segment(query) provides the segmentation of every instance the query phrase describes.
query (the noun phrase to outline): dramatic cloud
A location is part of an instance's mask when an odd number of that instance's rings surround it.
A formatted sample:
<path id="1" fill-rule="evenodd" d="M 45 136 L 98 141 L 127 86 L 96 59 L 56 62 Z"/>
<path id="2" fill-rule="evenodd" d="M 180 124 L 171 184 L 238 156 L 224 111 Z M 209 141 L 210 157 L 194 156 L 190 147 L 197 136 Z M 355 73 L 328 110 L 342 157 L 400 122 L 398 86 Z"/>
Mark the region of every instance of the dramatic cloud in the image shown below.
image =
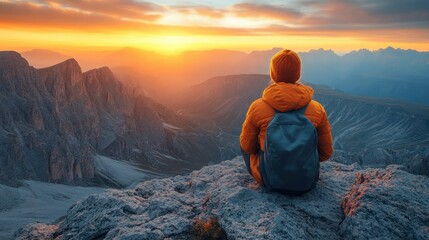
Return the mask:
<path id="1" fill-rule="evenodd" d="M 126 15 L 118 17 L 108 13 L 107 8 L 103 8 L 103 11 L 99 11 L 95 12 L 94 9 L 79 7 L 81 8 L 75 8 L 79 5 L 72 5 L 75 7 L 60 7 L 57 4 L 53 5 L 52 1 L 47 5 L 48 1 L 39 1 L 35 3 L 25 2 L 12 3 L 10 2 L 0 1 L 0 26 L 6 29 L 35 29 L 39 31 L 52 31 L 52 30 L 89 32 L 130 32 L 149 33 L 153 34 L 171 32 L 197 32 L 203 34 L 235 34 L 239 35 L 251 33 L 246 30 L 241 31 L 215 26 L 210 28 L 206 28 L 199 26 L 173 25 L 164 25 L 155 21 L 160 18 L 160 15 L 139 13 L 145 17 L 133 18 Z"/>
<path id="2" fill-rule="evenodd" d="M 39 0 L 40 4 L 56 8 L 63 9 L 69 9 L 84 12 L 117 17 L 124 18 L 133 18 L 141 20 L 154 20 L 160 17 L 160 16 L 157 12 L 163 11 L 164 7 L 153 3 L 145 2 L 139 2 L 131 0 L 94 0 L 90 1 L 86 0 Z"/>
<path id="3" fill-rule="evenodd" d="M 411 0 L 407 1 L 397 0 L 380 0 L 376 1 L 368 0 L 326 0 L 324 1 L 304 1 L 303 5 L 312 9 L 312 13 L 308 17 L 305 22 L 310 26 L 321 26 L 326 28 L 328 26 L 342 26 L 350 28 L 361 28 L 365 27 L 382 29 L 395 27 L 400 28 L 429 28 L 429 1 L 423 0 Z"/>
<path id="4" fill-rule="evenodd" d="M 171 9 L 181 13 L 184 15 L 190 15 L 192 14 L 204 16 L 209 18 L 218 19 L 222 18 L 225 16 L 225 12 L 221 10 L 205 6 L 176 6 L 171 8 Z"/>
<path id="5" fill-rule="evenodd" d="M 113 17 L 97 13 L 88 13 L 81 9 L 74 9 L 60 8 L 42 5 L 37 5 L 29 3 L 19 3 L 17 4 L 0 2 L 0 25 L 3 27 L 37 28 L 44 29 L 65 29 L 76 30 L 76 29 L 97 31 L 107 28 L 117 28 L 121 27 L 130 28 L 134 28 L 141 27 L 142 25 L 130 21 L 126 21 Z"/>
<path id="6" fill-rule="evenodd" d="M 107 33 L 124 34 L 130 42 L 139 42 L 136 36 L 149 35 L 177 36 L 181 35 L 194 36 L 212 36 L 216 37 L 249 36 L 273 38 L 298 37 L 328 37 L 333 38 L 338 37 L 360 39 L 371 41 L 398 42 L 429 42 L 429 1 L 425 0 L 311 0 L 282 0 L 264 1 L 260 0 L 244 1 L 204 1 L 205 5 L 185 1 L 119 0 L 0 0 L 0 32 L 26 31 L 30 29 L 34 32 L 51 34 L 55 31 L 83 33 Z M 13 38 L 8 36 L 9 42 L 13 42 Z M 193 44 L 200 44 L 194 38 Z"/>
<path id="7" fill-rule="evenodd" d="M 93 1 L 85 0 L 45 0 L 27 1 L 0 1 L 0 18 L 3 24 L 28 25 L 34 26 L 39 25 L 66 28 L 82 28 L 86 29 L 101 28 L 135 28 L 142 27 L 134 23 L 144 23 L 145 28 L 150 25 L 166 25 L 188 27 L 204 27 L 225 29 L 230 28 L 239 28 L 246 24 L 246 29 L 255 29 L 255 34 L 262 32 L 271 32 L 281 28 L 292 27 L 294 31 L 312 29 L 320 31 L 327 31 L 333 29 L 390 29 L 394 28 L 429 29 L 429 1 L 421 0 L 402 1 L 398 0 L 381 0 L 377 1 L 367 0 L 326 0 L 318 1 L 314 0 L 294 1 L 279 4 L 257 3 L 239 3 L 221 9 L 209 6 L 195 5 L 160 5 L 155 3 L 129 0 L 97 0 Z"/>
<path id="8" fill-rule="evenodd" d="M 302 16 L 302 13 L 294 9 L 283 6 L 278 6 L 263 4 L 240 3 L 232 6 L 232 12 L 238 16 L 248 18 L 261 18 L 259 17 L 270 19 L 280 19 L 286 21 L 290 21 L 290 20 L 294 21 Z"/>

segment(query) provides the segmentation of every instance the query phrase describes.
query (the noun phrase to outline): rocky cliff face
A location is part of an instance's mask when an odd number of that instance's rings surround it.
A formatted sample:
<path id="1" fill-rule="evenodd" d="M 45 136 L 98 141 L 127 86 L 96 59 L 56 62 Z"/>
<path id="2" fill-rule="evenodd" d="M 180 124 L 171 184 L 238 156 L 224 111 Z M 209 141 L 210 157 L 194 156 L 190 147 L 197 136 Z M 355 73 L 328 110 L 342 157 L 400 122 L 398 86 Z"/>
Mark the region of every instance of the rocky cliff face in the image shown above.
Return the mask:
<path id="1" fill-rule="evenodd" d="M 90 182 L 96 173 L 92 159 L 95 153 L 106 155 L 117 159 L 129 161 L 143 168 L 163 174 L 179 174 L 201 167 L 209 162 L 219 160 L 219 149 L 207 134 L 193 123 L 177 116 L 165 107 L 142 95 L 132 93 L 123 86 L 106 67 L 82 73 L 80 66 L 75 60 L 71 59 L 50 67 L 41 69 L 33 69 L 17 52 L 0 52 L 0 117 L 0 141 L 3 145 L 0 149 L 0 181 L 4 182 L 11 179 L 31 179 L 55 182 Z"/>
<path id="2" fill-rule="evenodd" d="M 198 224 L 203 220 L 203 231 L 216 233 L 218 237 L 232 239 L 369 239 L 373 238 L 388 239 L 429 239 L 429 177 L 410 174 L 402 170 L 400 166 L 392 165 L 384 169 L 360 169 L 357 164 L 347 165 L 331 162 L 321 164 L 321 174 L 317 187 L 309 193 L 299 197 L 288 196 L 270 192 L 257 185 L 247 172 L 241 157 L 215 165 L 206 167 L 189 175 L 144 182 L 131 189 L 123 190 L 112 190 L 103 194 L 90 196 L 78 202 L 68 210 L 67 215 L 54 224 L 32 224 L 18 231 L 15 236 L 19 239 L 188 239 L 199 234 Z M 222 229 L 210 231 L 214 227 Z M 216 219 L 216 221 L 205 221 L 209 219 Z"/>
<path id="3" fill-rule="evenodd" d="M 2 144 L 0 162 L 0 179 L 7 180 L 18 178 L 29 178 L 47 181 L 74 181 L 85 178 L 91 178 L 93 174 L 93 168 L 88 154 L 91 150 L 83 146 L 80 149 L 76 141 L 72 144 L 67 135 L 71 130 L 67 121 L 61 121 L 55 113 L 60 110 L 55 103 L 63 97 L 52 94 L 58 92 L 65 92 L 66 88 L 54 87 L 48 89 L 37 71 L 29 66 L 27 62 L 17 52 L 0 52 L 0 63 L 1 102 L 0 113 L 2 123 L 0 127 L 1 131 L 0 137 Z"/>

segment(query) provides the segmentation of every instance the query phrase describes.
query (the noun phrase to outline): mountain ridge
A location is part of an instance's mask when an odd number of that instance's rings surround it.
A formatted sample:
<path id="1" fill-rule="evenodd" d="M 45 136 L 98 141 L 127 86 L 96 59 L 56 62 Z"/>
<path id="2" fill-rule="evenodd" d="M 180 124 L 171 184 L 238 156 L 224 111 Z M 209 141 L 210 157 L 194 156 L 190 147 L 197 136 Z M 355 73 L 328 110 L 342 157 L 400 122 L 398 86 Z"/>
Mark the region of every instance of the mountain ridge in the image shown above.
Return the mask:
<path id="1" fill-rule="evenodd" d="M 175 96 L 190 86 L 216 76 L 239 74 L 269 74 L 269 66 L 271 57 L 282 48 L 275 48 L 267 50 L 253 51 L 248 53 L 237 51 L 221 50 L 206 50 L 185 52 L 176 56 L 166 56 L 153 52 L 130 48 L 101 52 L 92 52 L 91 54 L 75 53 L 86 70 L 108 64 L 117 76 L 121 76 L 120 80 L 125 83 L 132 77 L 131 85 L 136 91 L 143 86 L 147 93 L 163 103 L 168 105 L 176 100 Z M 429 52 L 423 52 L 407 49 L 389 47 L 373 50 L 362 49 L 339 55 L 330 49 L 320 49 L 298 52 L 302 62 L 302 80 L 317 84 L 323 84 L 350 94 L 383 98 L 394 98 L 422 104 L 428 104 L 429 100 L 424 90 L 428 87 L 427 78 L 428 74 Z"/>
<path id="2" fill-rule="evenodd" d="M 140 94 L 134 94 L 115 78 L 110 69 L 106 67 L 83 72 L 75 59 L 69 59 L 50 67 L 39 69 L 32 68 L 25 59 L 15 52 L 0 52 L 0 62 L 6 62 L 0 66 L 0 81 L 5 86 L 0 91 L 2 102 L 0 109 L 0 133 L 0 140 L 7 147 L 1 148 L 0 165 L 0 179 L 4 182 L 15 179 L 32 179 L 52 182 L 75 183 L 84 184 L 92 181 L 99 172 L 94 168 L 93 157 L 97 153 L 135 164 L 148 170 L 155 170 L 162 174 L 174 174 L 183 173 L 202 166 L 208 162 L 216 162 L 218 158 L 218 148 L 209 135 L 194 123 L 177 116 L 169 109 Z M 206 153 L 205 162 L 195 161 L 202 156 L 202 152 Z M 178 126 L 173 132 L 169 126 Z M 108 178 L 101 182 L 109 182 Z M 197 151 L 191 152 L 192 147 Z"/>
<path id="3" fill-rule="evenodd" d="M 351 163 L 347 160 L 348 156 L 358 162 L 359 156 L 368 155 L 372 152 L 373 161 L 377 162 L 382 159 L 389 159 L 397 164 L 408 164 L 407 161 L 416 161 L 420 158 L 425 162 L 429 161 L 426 156 L 429 136 L 425 130 L 429 125 L 429 106 L 409 103 L 397 100 L 388 100 L 358 96 L 351 96 L 317 84 L 310 84 L 315 90 L 314 99 L 323 104 L 327 112 L 332 128 L 334 143 L 334 148 L 339 155 L 337 161 Z M 261 97 L 264 89 L 270 82 L 269 75 L 261 75 L 243 74 L 239 75 L 224 76 L 213 78 L 191 88 L 189 93 L 183 96 L 182 101 L 178 103 L 179 113 L 192 118 L 197 118 L 203 122 L 207 122 L 206 128 L 218 133 L 219 138 L 223 139 L 234 153 L 240 153 L 239 141 L 238 137 L 248 108 L 253 101 Z M 353 153 L 354 157 L 350 155 L 343 155 L 344 152 Z M 409 149 L 405 155 L 399 152 Z M 378 152 L 380 148 L 390 150 Z M 394 159 L 396 155 L 402 162 Z M 226 157 L 235 157 L 232 154 Z M 417 149 L 414 153 L 413 149 Z"/>

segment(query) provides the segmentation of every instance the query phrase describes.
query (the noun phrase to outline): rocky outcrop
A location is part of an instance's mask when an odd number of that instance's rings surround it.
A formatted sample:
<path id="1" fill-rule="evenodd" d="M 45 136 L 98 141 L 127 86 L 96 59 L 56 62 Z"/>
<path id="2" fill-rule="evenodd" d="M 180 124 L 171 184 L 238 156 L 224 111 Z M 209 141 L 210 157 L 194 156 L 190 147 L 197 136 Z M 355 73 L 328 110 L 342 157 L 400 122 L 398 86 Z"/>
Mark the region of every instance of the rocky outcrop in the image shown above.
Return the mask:
<path id="1" fill-rule="evenodd" d="M 367 239 L 374 238 L 381 239 L 385 238 L 396 239 L 429 239 L 429 207 L 429 178 L 425 176 L 418 176 L 412 175 L 400 170 L 398 166 L 392 166 L 384 170 L 371 170 L 364 172 L 359 172 L 356 176 L 355 181 L 350 190 L 343 198 L 341 204 L 345 215 L 345 219 L 340 226 L 340 233 L 347 239 Z"/>
<path id="2" fill-rule="evenodd" d="M 16 232 L 17 239 L 45 238 L 50 239 L 188 239 L 193 236 L 201 221 L 206 221 L 205 228 L 209 229 L 218 222 L 223 230 L 228 239 L 366 239 L 377 237 L 381 239 L 429 239 L 429 213 L 427 207 L 429 203 L 429 178 L 425 176 L 416 176 L 403 171 L 398 166 L 392 165 L 385 169 L 374 169 L 360 170 L 357 164 L 345 165 L 333 162 L 326 162 L 321 165 L 321 173 L 317 188 L 302 196 L 288 196 L 268 191 L 257 185 L 247 172 L 240 157 L 217 165 L 205 167 L 186 176 L 178 176 L 171 178 L 146 181 L 131 189 L 109 191 L 103 194 L 91 196 L 80 201 L 70 208 L 66 216 L 53 225 L 39 224 L 30 225 Z"/>
<path id="3" fill-rule="evenodd" d="M 0 140 L 2 144 L 0 151 L 1 181 L 9 181 L 18 178 L 27 178 L 48 181 L 78 181 L 78 179 L 91 178 L 93 173 L 92 165 L 89 158 L 78 157 L 78 155 L 87 155 L 88 150 L 85 145 L 81 150 L 75 144 L 71 144 L 65 135 L 59 130 L 63 128 L 65 133 L 71 129 L 67 121 L 58 121 L 53 113 L 55 99 L 51 93 L 46 87 L 39 74 L 34 68 L 30 67 L 25 59 L 15 52 L 0 52 L 0 85 L 0 97 L 1 101 L 0 108 Z"/>
<path id="4" fill-rule="evenodd" d="M 356 163 L 363 168 L 372 167 L 384 168 L 392 164 L 402 165 L 405 171 L 418 175 L 424 175 L 429 176 L 429 147 L 423 145 L 408 149 L 371 148 L 369 148 L 359 152 L 355 152 L 335 151 L 331 159 L 333 161 L 345 164 L 349 164 Z"/>

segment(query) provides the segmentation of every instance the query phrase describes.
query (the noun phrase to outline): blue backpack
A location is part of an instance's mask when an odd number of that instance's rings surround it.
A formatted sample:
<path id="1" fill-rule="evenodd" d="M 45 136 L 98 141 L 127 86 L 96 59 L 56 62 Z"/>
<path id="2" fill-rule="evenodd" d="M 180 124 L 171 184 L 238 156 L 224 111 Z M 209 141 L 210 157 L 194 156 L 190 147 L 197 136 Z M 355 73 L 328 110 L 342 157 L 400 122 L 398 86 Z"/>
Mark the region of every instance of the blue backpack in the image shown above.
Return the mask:
<path id="1" fill-rule="evenodd" d="M 265 143 L 265 152 L 260 151 L 260 162 L 259 169 L 265 186 L 270 190 L 287 193 L 296 194 L 301 194 L 307 192 L 315 187 L 319 177 L 319 162 L 317 142 L 317 133 L 316 129 L 312 123 L 304 114 L 308 104 L 304 107 L 295 111 L 281 112 L 275 110 L 275 114 L 267 127 Z"/>

